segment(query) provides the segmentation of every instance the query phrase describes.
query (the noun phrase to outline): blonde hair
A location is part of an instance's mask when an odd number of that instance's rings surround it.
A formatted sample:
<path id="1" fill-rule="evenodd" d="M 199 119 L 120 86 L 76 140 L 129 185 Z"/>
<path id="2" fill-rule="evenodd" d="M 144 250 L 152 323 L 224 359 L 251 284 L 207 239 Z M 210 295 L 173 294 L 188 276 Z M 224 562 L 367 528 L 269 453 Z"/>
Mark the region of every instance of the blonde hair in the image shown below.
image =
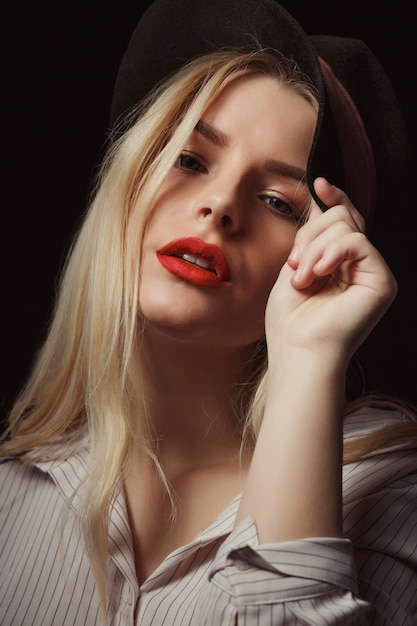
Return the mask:
<path id="1" fill-rule="evenodd" d="M 16 401 L 10 415 L 10 425 L 1 445 L 0 458 L 31 452 L 31 457 L 42 459 L 46 448 L 70 446 L 88 435 L 91 463 L 82 519 L 85 539 L 102 604 L 106 604 L 107 543 L 109 515 L 133 442 L 140 443 L 159 468 L 151 443 L 151 425 L 147 423 L 145 402 L 132 383 L 132 361 L 138 333 L 138 293 L 141 243 L 154 195 L 208 105 L 228 76 L 242 70 L 264 72 L 291 86 L 317 109 L 317 97 L 307 80 L 296 72 L 293 64 L 263 50 L 242 54 L 230 49 L 197 59 L 184 67 L 136 108 L 116 131 L 122 133 L 111 141 L 94 188 L 88 212 L 70 251 L 59 287 L 59 295 L 47 338 L 37 357 L 32 373 Z M 245 434 L 255 439 L 263 414 L 263 391 L 267 374 L 264 367 L 266 352 L 263 346 L 259 373 L 249 385 L 249 401 L 245 402 Z"/>

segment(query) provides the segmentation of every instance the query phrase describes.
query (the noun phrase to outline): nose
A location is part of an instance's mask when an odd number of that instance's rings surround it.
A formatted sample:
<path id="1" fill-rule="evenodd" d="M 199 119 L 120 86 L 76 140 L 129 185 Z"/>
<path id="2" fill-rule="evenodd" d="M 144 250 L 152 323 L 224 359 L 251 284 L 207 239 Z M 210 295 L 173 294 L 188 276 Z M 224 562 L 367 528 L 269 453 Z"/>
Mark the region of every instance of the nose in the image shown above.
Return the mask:
<path id="1" fill-rule="evenodd" d="M 213 181 L 203 192 L 196 202 L 195 207 L 196 214 L 199 219 L 211 220 L 215 226 L 228 234 L 232 234 L 238 231 L 242 227 L 243 219 L 243 200 L 238 184 L 234 184 L 230 179 L 222 181 Z"/>

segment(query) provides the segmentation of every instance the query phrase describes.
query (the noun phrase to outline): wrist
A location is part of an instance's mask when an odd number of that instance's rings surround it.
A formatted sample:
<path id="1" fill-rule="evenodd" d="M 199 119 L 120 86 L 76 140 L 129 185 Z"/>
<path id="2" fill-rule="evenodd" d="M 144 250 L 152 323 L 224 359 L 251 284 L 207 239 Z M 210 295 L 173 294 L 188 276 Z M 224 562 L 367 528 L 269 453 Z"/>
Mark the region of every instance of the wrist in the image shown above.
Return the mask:
<path id="1" fill-rule="evenodd" d="M 328 382 L 340 380 L 344 382 L 350 358 L 337 346 L 326 344 L 319 347 L 315 346 L 294 346 L 284 342 L 267 347 L 268 359 L 268 368 L 271 375 L 279 377 L 281 379 L 292 378 L 295 374 L 297 378 L 316 381 Z"/>

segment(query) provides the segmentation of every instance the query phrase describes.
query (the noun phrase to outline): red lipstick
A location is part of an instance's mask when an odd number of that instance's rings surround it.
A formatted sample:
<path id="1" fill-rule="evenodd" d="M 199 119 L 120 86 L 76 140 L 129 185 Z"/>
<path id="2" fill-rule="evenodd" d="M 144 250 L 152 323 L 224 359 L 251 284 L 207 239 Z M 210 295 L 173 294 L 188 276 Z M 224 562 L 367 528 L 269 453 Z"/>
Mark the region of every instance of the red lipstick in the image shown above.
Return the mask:
<path id="1" fill-rule="evenodd" d="M 157 257 L 162 266 L 170 272 L 180 278 L 196 285 L 208 287 L 219 287 L 227 285 L 230 279 L 230 272 L 228 263 L 222 250 L 216 245 L 207 243 L 198 238 L 191 237 L 177 239 L 170 242 L 157 251 Z"/>

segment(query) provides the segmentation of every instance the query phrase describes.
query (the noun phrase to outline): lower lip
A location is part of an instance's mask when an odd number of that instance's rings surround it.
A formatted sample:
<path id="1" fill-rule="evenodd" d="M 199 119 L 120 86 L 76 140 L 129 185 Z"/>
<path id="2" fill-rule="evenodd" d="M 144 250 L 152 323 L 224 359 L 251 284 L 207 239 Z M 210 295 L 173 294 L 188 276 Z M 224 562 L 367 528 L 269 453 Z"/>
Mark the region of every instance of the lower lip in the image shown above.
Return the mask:
<path id="1" fill-rule="evenodd" d="M 157 253 L 157 257 L 162 266 L 177 277 L 195 285 L 207 287 L 219 287 L 226 286 L 228 283 L 219 278 L 217 275 L 201 268 L 186 261 L 179 257 L 164 255 Z"/>

